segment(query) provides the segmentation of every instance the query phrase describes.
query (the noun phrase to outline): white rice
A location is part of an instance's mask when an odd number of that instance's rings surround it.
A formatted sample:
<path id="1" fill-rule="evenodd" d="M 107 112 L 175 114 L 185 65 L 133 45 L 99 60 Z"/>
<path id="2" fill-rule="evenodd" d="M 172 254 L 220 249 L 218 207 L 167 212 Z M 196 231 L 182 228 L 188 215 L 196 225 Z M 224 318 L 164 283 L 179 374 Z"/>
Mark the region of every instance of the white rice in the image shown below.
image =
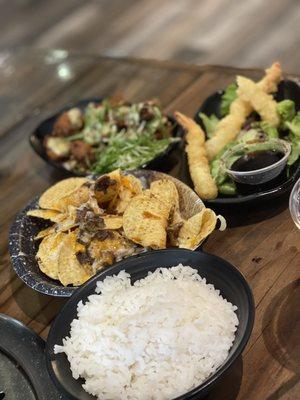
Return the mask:
<path id="1" fill-rule="evenodd" d="M 84 389 L 102 400 L 108 399 L 149 400 L 171 399 L 187 392 L 200 384 L 220 367 L 226 359 L 235 337 L 238 321 L 235 311 L 236 307 L 222 297 L 218 291 L 197 274 L 197 270 L 181 265 L 175 267 L 158 269 L 153 273 L 131 285 L 130 275 L 122 271 L 116 276 L 108 277 L 102 282 L 97 283 L 96 294 L 90 296 L 85 304 L 78 303 L 78 317 L 72 321 L 70 336 L 63 340 L 63 346 L 55 346 L 55 353 L 65 352 L 68 358 L 74 379 L 81 377 L 85 379 Z"/>

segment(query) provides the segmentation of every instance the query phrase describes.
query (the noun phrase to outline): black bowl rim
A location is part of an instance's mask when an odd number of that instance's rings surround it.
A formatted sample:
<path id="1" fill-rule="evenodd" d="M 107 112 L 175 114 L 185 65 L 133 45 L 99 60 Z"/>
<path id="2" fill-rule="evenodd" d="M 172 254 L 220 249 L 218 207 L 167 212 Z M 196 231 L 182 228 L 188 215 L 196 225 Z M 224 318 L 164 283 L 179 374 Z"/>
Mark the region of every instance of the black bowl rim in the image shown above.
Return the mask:
<path id="1" fill-rule="evenodd" d="M 213 206 L 215 205 L 250 204 L 259 201 L 263 201 L 281 196 L 288 192 L 292 189 L 293 185 L 297 180 L 300 176 L 300 160 L 297 161 L 298 164 L 292 176 L 288 178 L 285 182 L 274 188 L 260 192 L 247 195 L 231 197 L 218 197 L 215 199 L 205 201 L 205 204 Z M 220 96 L 225 90 L 217 90 L 210 95 L 203 101 L 201 105 L 198 109 L 194 116 L 194 119 L 198 124 L 200 120 L 198 114 L 204 110 L 215 96 Z M 300 92 L 300 80 L 296 78 L 290 79 L 285 79 L 281 82 L 292 82 L 298 86 Z"/>
<path id="2" fill-rule="evenodd" d="M 53 114 L 52 114 L 45 119 L 41 120 L 34 130 L 29 136 L 29 142 L 32 148 L 38 156 L 44 160 L 48 164 L 55 168 L 68 174 L 74 176 L 87 176 L 91 175 L 91 172 L 81 173 L 75 172 L 67 169 L 60 163 L 50 160 L 45 152 L 46 151 L 41 151 L 39 147 L 36 143 L 37 140 L 40 144 L 40 138 L 38 138 L 37 133 L 43 125 L 51 121 L 56 119 L 60 114 L 74 107 L 82 107 L 86 105 L 91 102 L 99 103 L 103 101 L 106 97 L 93 97 L 91 98 L 86 98 L 79 100 L 75 102 L 71 102 L 59 109 Z M 169 114 L 165 114 L 169 120 L 173 125 L 172 132 L 176 134 L 173 135 L 174 138 L 178 138 L 181 139 L 177 142 L 170 143 L 166 149 L 159 154 L 154 158 L 147 162 L 135 168 L 138 169 L 144 169 L 149 167 L 153 164 L 161 161 L 166 157 L 177 147 L 183 136 L 183 131 L 176 121 L 174 117 Z M 43 143 L 41 146 L 44 149 Z"/>
<path id="3" fill-rule="evenodd" d="M 249 311 L 244 335 L 241 339 L 239 344 L 235 351 L 218 370 L 199 386 L 184 394 L 171 400 L 183 400 L 194 396 L 207 389 L 218 381 L 223 375 L 232 365 L 236 359 L 240 356 L 249 340 L 254 325 L 255 313 L 255 305 L 253 293 L 246 279 L 240 270 L 226 260 L 213 254 L 202 252 L 210 257 L 222 262 L 225 268 L 230 269 L 235 274 L 242 285 L 245 291 L 249 307 Z M 47 367 L 50 375 L 54 382 L 59 387 L 61 391 L 75 400 L 78 399 L 68 393 L 57 377 L 52 367 L 51 358 L 51 350 L 54 344 L 51 339 L 58 323 L 59 325 L 59 317 L 68 310 L 69 304 L 72 302 L 80 302 L 82 293 L 86 291 L 87 286 L 92 285 L 96 281 L 109 275 L 112 275 L 117 268 L 125 261 L 130 262 L 130 259 L 120 261 L 109 268 L 100 272 L 78 288 L 72 296 L 62 308 L 51 325 L 47 340 L 45 351 Z M 140 257 L 151 257 L 158 253 L 164 254 L 165 253 L 184 253 L 188 254 L 196 252 L 188 249 L 166 249 L 162 250 L 153 250 L 153 252 L 141 254 Z"/>

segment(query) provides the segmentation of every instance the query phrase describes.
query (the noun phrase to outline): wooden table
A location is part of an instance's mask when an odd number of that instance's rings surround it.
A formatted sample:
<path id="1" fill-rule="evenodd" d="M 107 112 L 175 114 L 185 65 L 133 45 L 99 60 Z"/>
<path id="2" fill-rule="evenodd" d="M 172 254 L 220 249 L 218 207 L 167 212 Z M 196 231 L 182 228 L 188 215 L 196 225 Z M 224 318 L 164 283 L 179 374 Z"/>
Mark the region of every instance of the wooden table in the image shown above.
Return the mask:
<path id="1" fill-rule="evenodd" d="M 18 319 L 46 338 L 50 324 L 65 301 L 41 295 L 24 285 L 12 270 L 7 249 L 7 237 L 10 224 L 15 213 L 33 197 L 61 177 L 33 153 L 28 144 L 28 137 L 33 128 L 44 118 L 65 104 L 85 97 L 104 96 L 120 93 L 129 100 L 136 101 L 158 96 L 167 111 L 179 110 L 193 116 L 197 108 L 207 95 L 233 81 L 236 74 L 243 74 L 256 79 L 262 74 L 260 70 L 244 70 L 212 66 L 195 66 L 165 62 L 104 58 L 93 56 L 71 55 L 64 51 L 47 51 L 20 50 L 14 53 L 0 53 L 0 197 L 1 205 L 0 218 L 1 224 L 0 311 Z M 256 320 L 251 338 L 243 354 L 222 383 L 209 395 L 207 399 L 230 400 L 294 400 L 300 398 L 299 375 L 300 371 L 299 324 L 300 307 L 299 272 L 300 257 L 299 234 L 290 217 L 286 201 L 280 213 L 266 220 L 213 233 L 205 245 L 205 250 L 223 257 L 237 266 L 243 273 L 252 287 L 256 305 Z"/>

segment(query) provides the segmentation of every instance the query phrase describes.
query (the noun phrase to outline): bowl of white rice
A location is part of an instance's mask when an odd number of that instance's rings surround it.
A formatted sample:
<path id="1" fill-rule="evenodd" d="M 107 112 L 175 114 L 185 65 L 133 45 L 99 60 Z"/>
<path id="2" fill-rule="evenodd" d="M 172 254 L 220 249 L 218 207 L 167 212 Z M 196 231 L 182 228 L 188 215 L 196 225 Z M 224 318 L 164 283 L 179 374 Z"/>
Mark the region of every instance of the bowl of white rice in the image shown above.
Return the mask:
<path id="1" fill-rule="evenodd" d="M 49 372 L 58 388 L 72 399 L 89 400 L 93 399 L 110 400 L 162 400 L 203 398 L 242 352 L 251 334 L 254 318 L 254 304 L 251 290 L 241 273 L 228 262 L 210 254 L 180 249 L 169 249 L 144 254 L 120 262 L 94 277 L 76 291 L 62 309 L 51 327 L 47 342 L 46 353 Z"/>

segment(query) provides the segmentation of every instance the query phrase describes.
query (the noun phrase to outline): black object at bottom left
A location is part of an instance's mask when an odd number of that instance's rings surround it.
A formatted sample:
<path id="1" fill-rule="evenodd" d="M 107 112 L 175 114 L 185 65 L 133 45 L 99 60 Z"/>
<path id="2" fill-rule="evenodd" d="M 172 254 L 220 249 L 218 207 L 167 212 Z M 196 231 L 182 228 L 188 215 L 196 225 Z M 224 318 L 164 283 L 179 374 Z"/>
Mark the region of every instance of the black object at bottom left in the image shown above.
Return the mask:
<path id="1" fill-rule="evenodd" d="M 4 314 L 0 314 L 0 399 L 6 400 L 68 400 L 68 398 L 59 393 L 52 383 L 51 379 L 48 374 L 46 367 L 44 350 L 45 346 L 45 342 L 34 332 L 20 322 Z"/>

